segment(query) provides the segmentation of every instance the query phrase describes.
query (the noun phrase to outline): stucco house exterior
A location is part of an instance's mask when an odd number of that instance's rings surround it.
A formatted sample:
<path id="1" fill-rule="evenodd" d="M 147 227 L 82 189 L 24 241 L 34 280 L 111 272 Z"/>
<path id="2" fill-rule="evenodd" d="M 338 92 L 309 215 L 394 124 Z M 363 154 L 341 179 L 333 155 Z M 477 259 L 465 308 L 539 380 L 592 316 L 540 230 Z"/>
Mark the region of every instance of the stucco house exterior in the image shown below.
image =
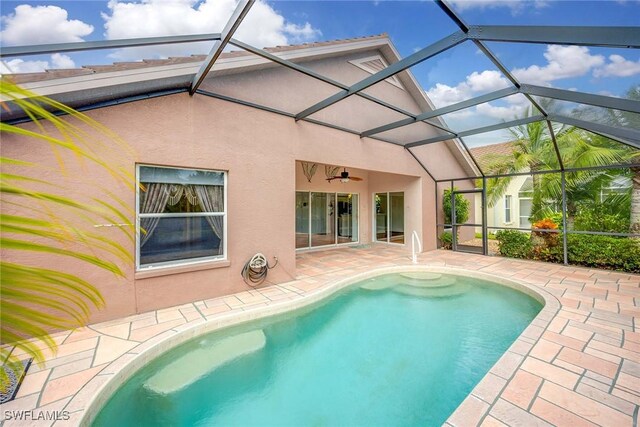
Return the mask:
<path id="1" fill-rule="evenodd" d="M 531 215 L 533 180 L 531 176 L 513 176 L 504 193 L 494 206 L 488 206 L 487 211 L 487 227 L 493 227 L 518 228 L 530 228 L 529 216 Z M 513 144 L 509 141 L 472 148 L 470 151 L 483 170 L 487 170 L 493 156 L 502 156 L 511 154 Z M 475 212 L 476 218 L 481 218 L 482 211 L 480 195 L 476 195 Z M 528 172 L 524 170 L 520 172 Z"/>
<path id="2" fill-rule="evenodd" d="M 194 97 L 186 90 L 203 57 L 173 58 L 13 76 L 16 82 L 29 89 L 78 108 L 118 134 L 132 149 L 132 153 L 122 153 L 124 165 L 136 178 L 137 191 L 113 187 L 114 194 L 131 210 L 129 221 L 123 224 L 94 224 L 108 236 L 112 225 L 135 227 L 136 242 L 121 242 L 135 257 L 133 265 L 125 266 L 126 278 L 118 282 L 106 272 L 84 270 L 73 259 L 29 254 L 29 262 L 72 272 L 95 283 L 106 300 L 106 309 L 92 314 L 91 322 L 95 322 L 248 290 L 240 274 L 245 262 L 260 251 L 275 268 L 269 271 L 268 283 L 282 283 L 296 279 L 296 252 L 362 244 L 401 245 L 409 250 L 411 233 L 417 232 L 425 251 L 436 248 L 436 186 L 433 175 L 474 176 L 471 163 L 455 140 L 418 147 L 414 156 L 400 145 L 365 137 L 347 129 L 363 130 L 397 120 L 398 113 L 357 95 L 311 116 L 308 120 L 294 121 L 292 114 L 335 92 L 336 88 L 247 52 L 224 52 Z M 344 84 L 350 85 L 401 59 L 387 36 L 377 36 L 265 49 Z M 368 94 L 417 114 L 434 108 L 409 71 L 405 71 L 366 90 Z M 20 136 L 11 135 L 3 139 L 3 156 L 50 166 L 44 174 L 47 181 L 56 184 L 56 155 L 45 145 L 35 145 Z M 86 180 L 98 172 L 73 168 L 69 173 L 77 181 L 65 190 L 71 198 L 96 197 Z M 433 128 L 423 122 L 397 130 L 396 136 L 416 139 L 432 137 Z M 22 121 L 18 109 L 3 111 L 3 121 Z M 6 206 L 6 213 L 20 213 L 20 206 Z M 350 179 L 326 179 L 347 171 Z M 26 120 L 20 126 L 32 130 L 35 124 Z M 267 105 L 271 110 L 256 108 L 254 104 Z M 472 181 L 459 183 L 472 189 Z M 330 127 L 313 121 L 333 123 Z"/>

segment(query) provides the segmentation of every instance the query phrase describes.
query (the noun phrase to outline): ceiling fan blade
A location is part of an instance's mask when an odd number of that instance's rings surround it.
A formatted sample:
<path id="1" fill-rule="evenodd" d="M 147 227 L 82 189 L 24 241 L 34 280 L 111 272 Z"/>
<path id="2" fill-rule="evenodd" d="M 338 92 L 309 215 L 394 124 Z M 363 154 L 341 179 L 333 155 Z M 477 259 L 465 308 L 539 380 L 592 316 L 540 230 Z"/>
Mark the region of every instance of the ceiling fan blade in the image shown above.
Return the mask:
<path id="1" fill-rule="evenodd" d="M 363 181 L 363 179 L 358 177 L 350 176 L 349 179 L 355 181 Z"/>

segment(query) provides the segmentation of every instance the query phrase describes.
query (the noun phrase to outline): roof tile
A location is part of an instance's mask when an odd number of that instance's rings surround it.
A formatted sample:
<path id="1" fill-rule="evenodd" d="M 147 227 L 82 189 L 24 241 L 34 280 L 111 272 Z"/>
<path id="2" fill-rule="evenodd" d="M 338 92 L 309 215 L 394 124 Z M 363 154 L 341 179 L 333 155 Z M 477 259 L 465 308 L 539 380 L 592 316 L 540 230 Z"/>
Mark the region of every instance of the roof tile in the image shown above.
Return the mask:
<path id="1" fill-rule="evenodd" d="M 31 73 L 22 73 L 10 74 L 11 78 L 14 82 L 19 84 L 40 81 L 98 73 L 112 72 L 149 67 L 177 64 L 202 62 L 206 59 L 207 55 L 193 55 L 181 57 L 171 57 L 164 59 L 143 59 L 142 61 L 128 62 L 116 62 L 112 64 L 98 65 L 86 65 L 76 69 L 56 70 L 46 70 L 45 72 Z M 264 48 L 265 51 L 272 53 L 291 51 L 299 49 L 303 49 L 338 45 L 367 40 L 372 40 L 388 38 L 388 33 L 383 33 L 378 35 L 336 40 L 307 43 L 292 45 L 269 47 Z M 252 55 L 251 53 L 241 50 L 239 51 L 231 51 L 223 53 L 219 58 L 232 58 Z"/>

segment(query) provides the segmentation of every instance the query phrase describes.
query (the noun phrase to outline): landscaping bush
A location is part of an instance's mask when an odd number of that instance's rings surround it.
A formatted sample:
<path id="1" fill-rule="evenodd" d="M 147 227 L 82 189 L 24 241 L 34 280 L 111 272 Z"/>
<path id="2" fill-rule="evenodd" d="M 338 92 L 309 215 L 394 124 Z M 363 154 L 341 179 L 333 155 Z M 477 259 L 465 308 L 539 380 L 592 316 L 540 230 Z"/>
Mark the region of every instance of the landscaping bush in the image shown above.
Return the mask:
<path id="1" fill-rule="evenodd" d="M 530 258 L 532 249 L 532 246 L 529 234 L 515 230 L 501 230 L 496 233 L 496 239 L 498 242 L 499 252 L 502 256 L 514 258 Z"/>
<path id="2" fill-rule="evenodd" d="M 532 258 L 536 260 L 552 262 L 561 262 L 563 259 L 562 244 L 561 246 L 560 234 L 556 232 L 533 231 L 531 235 L 532 253 Z M 532 229 L 549 230 L 558 230 L 558 225 L 552 218 L 545 218 L 532 224 Z"/>
<path id="3" fill-rule="evenodd" d="M 591 267 L 619 270 L 636 273 L 640 273 L 640 242 L 636 239 L 594 235 L 569 234 L 568 239 L 568 258 L 570 263 Z"/>
<path id="4" fill-rule="evenodd" d="M 620 233 L 628 233 L 630 226 L 630 215 L 608 212 L 603 206 L 595 205 L 588 207 L 583 206 L 575 216 L 574 221 L 574 229 L 578 231 L 596 231 Z"/>
<path id="5" fill-rule="evenodd" d="M 456 194 L 455 199 L 456 210 L 455 214 L 456 218 L 456 223 L 461 224 L 466 222 L 469 218 L 469 200 L 466 199 L 463 194 Z M 443 208 L 445 220 L 445 224 L 452 224 L 451 211 L 451 189 L 445 189 L 443 195 Z M 454 186 L 454 191 L 457 190 Z"/>

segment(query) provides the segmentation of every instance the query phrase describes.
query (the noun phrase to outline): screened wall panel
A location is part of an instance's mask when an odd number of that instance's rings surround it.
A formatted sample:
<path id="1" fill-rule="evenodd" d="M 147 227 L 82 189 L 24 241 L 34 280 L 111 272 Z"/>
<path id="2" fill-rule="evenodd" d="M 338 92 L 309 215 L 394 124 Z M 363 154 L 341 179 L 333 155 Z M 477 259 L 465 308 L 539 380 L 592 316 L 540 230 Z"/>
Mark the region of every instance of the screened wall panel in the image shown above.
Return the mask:
<path id="1" fill-rule="evenodd" d="M 441 136 L 451 136 L 451 134 L 443 130 L 424 122 L 417 122 L 412 124 L 387 131 L 376 133 L 374 136 L 382 138 L 386 140 L 393 141 L 401 144 L 405 144 L 424 139 Z"/>
<path id="2" fill-rule="evenodd" d="M 636 49 L 611 48 L 570 45 L 491 42 L 485 42 L 490 50 L 499 57 L 505 66 L 520 83 L 570 90 L 577 90 L 588 93 L 633 99 L 638 94 L 632 90 L 640 83 L 636 69 L 640 60 L 640 52 Z M 638 26 L 637 22 L 628 25 Z"/>
<path id="3" fill-rule="evenodd" d="M 514 94 L 507 97 L 460 110 L 440 116 L 445 123 L 458 132 L 494 125 L 530 116 L 539 115 L 540 113 L 523 94 Z"/>
<path id="4" fill-rule="evenodd" d="M 415 87 L 417 82 L 409 76 L 410 71 L 403 71 L 388 79 L 382 81 L 362 91 L 364 94 L 376 97 L 376 98 L 391 104 L 409 113 L 416 115 L 431 109 L 426 99 L 422 99 L 424 96 L 420 89 Z"/>
<path id="5" fill-rule="evenodd" d="M 236 60 L 255 66 L 254 71 L 238 73 L 223 62 L 216 64 L 200 87 L 202 90 L 279 110 L 291 114 L 295 114 L 309 105 L 335 93 L 337 89 L 333 86 L 280 65 L 251 54 L 238 55 Z"/>
<path id="6" fill-rule="evenodd" d="M 427 96 L 437 109 L 473 98 L 487 93 L 512 86 L 509 80 L 505 78 L 490 60 L 470 41 L 466 41 L 410 68 L 411 72 L 424 89 Z"/>
<path id="7" fill-rule="evenodd" d="M 351 96 L 335 104 L 321 110 L 309 116 L 310 119 L 319 120 L 337 126 L 354 130 L 360 132 L 408 117 L 404 115 L 365 99 L 357 96 Z"/>
<path id="8" fill-rule="evenodd" d="M 470 165 L 466 167 L 462 162 L 466 162 L 462 149 L 456 148 L 453 141 L 444 141 L 410 148 L 411 152 L 419 159 L 430 172 L 436 180 L 455 179 L 464 178 L 476 175 Z M 460 159 L 458 164 L 446 164 L 441 160 L 452 155 Z"/>
<path id="9" fill-rule="evenodd" d="M 464 137 L 464 140 L 485 174 L 488 176 L 530 171 L 531 170 L 560 170 L 560 165 L 546 121 L 538 121 L 531 123 Z"/>
<path id="10" fill-rule="evenodd" d="M 637 183 L 634 187 L 634 180 L 640 179 L 640 173 L 638 169 L 622 168 L 620 169 L 604 169 L 587 171 L 571 172 L 566 173 L 566 185 L 568 226 L 569 230 L 585 232 L 630 233 L 632 223 L 638 222 L 637 211 L 633 217 L 632 195 L 639 190 Z"/>

